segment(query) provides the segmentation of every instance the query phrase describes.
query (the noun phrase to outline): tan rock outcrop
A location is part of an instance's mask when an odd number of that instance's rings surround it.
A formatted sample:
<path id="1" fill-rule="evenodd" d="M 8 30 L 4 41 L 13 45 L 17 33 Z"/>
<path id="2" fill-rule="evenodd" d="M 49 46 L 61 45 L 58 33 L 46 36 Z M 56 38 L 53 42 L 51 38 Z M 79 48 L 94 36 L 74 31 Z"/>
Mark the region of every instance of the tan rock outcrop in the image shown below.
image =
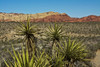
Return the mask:
<path id="1" fill-rule="evenodd" d="M 49 12 L 41 13 L 34 14 L 30 14 L 16 13 L 4 13 L 0 12 L 0 22 L 12 22 L 10 21 L 19 22 L 23 22 L 21 21 L 25 22 L 29 16 L 32 23 L 33 22 L 100 22 L 100 16 L 91 15 L 86 17 L 78 18 L 73 18 L 64 13 L 52 12 L 53 11 Z"/>

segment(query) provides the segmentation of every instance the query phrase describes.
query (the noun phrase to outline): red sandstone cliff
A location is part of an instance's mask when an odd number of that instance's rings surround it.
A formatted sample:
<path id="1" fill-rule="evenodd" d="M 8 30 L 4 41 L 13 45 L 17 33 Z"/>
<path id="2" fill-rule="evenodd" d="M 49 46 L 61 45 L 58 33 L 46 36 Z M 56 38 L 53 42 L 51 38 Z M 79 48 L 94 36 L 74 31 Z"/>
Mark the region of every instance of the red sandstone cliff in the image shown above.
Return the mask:
<path id="1" fill-rule="evenodd" d="M 62 13 L 54 12 L 47 12 L 43 13 L 31 14 L 25 14 L 19 13 L 21 14 L 15 13 L 0 13 L 0 22 L 9 22 L 14 21 L 15 22 L 26 21 L 28 16 L 29 17 L 30 17 L 31 22 L 100 22 L 100 16 L 91 15 L 86 17 L 78 18 L 73 18 L 64 13 L 60 14 Z"/>

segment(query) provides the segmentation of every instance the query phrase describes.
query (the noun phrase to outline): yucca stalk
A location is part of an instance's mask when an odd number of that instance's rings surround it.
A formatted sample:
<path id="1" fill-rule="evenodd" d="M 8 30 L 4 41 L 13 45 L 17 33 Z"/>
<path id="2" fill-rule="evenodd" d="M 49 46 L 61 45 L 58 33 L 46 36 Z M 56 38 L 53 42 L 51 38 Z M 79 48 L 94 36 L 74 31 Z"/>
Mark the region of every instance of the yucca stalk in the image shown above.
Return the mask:
<path id="1" fill-rule="evenodd" d="M 49 67 L 49 61 L 48 62 L 47 55 L 45 54 L 45 51 L 41 52 L 38 51 L 39 54 L 37 54 L 35 56 L 34 51 L 34 50 L 31 58 L 29 57 L 29 53 L 27 47 L 25 51 L 22 46 L 22 54 L 20 54 L 18 51 L 17 52 L 14 50 L 14 47 L 12 47 L 13 48 L 13 54 L 9 51 L 9 52 L 12 58 L 13 58 L 13 62 L 7 61 L 5 59 L 4 61 L 7 67 L 47 67 L 48 66 Z M 14 54 L 14 55 L 13 55 Z"/>
<path id="2" fill-rule="evenodd" d="M 36 29 L 35 31 L 36 26 L 31 26 L 30 23 L 29 19 L 28 19 L 26 24 L 25 24 L 21 22 L 21 26 L 18 26 L 18 27 L 17 31 L 18 29 L 17 34 L 18 35 L 24 36 L 24 39 L 23 39 L 26 45 L 27 48 L 28 46 L 28 51 L 30 52 L 34 50 L 35 52 L 35 45 L 36 39 L 35 35 L 36 33 Z"/>
<path id="3" fill-rule="evenodd" d="M 79 61 L 86 61 L 87 59 L 86 58 L 88 54 L 88 52 L 85 45 L 84 46 L 80 40 L 80 42 L 76 42 L 76 40 L 71 40 L 69 37 L 69 40 L 62 43 L 57 43 L 59 47 L 58 46 L 58 50 L 57 48 L 58 53 L 61 53 L 59 54 L 64 56 L 64 61 L 68 61 L 67 62 L 66 66 L 69 67 L 73 67 L 74 66 L 74 62 Z"/>

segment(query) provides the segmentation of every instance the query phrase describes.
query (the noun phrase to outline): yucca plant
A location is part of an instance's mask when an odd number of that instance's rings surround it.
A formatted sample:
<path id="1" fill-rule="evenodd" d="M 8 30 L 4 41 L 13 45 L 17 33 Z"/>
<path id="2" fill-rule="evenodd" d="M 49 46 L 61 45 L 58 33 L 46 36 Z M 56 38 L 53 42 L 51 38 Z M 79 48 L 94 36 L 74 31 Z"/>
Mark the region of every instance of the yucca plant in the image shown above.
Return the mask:
<path id="1" fill-rule="evenodd" d="M 55 51 L 54 50 L 58 41 L 59 43 L 61 41 L 64 36 L 65 38 L 64 31 L 62 29 L 62 25 L 57 25 L 55 22 L 54 26 L 52 26 L 50 25 L 47 29 L 46 34 L 47 32 L 47 36 L 50 40 L 51 42 L 52 40 L 52 53 L 53 55 Z"/>
<path id="2" fill-rule="evenodd" d="M 23 39 L 28 48 L 29 52 L 33 50 L 35 50 L 35 45 L 36 39 L 35 35 L 36 33 L 36 29 L 35 31 L 36 26 L 32 25 L 34 26 L 31 26 L 30 23 L 29 19 L 28 19 L 26 24 L 25 24 L 21 22 L 21 26 L 18 26 L 17 31 L 17 33 L 15 34 L 22 36 L 24 36 L 24 39 Z"/>
<path id="3" fill-rule="evenodd" d="M 34 50 L 31 58 L 29 57 L 29 52 L 28 52 L 28 49 L 24 50 L 22 46 L 22 54 L 19 53 L 18 51 L 17 52 L 14 50 L 14 47 L 11 48 L 13 49 L 13 54 L 10 51 L 9 52 L 12 58 L 13 58 L 13 62 L 4 60 L 4 61 L 7 67 L 47 67 L 48 66 L 49 67 L 49 62 L 47 58 L 47 56 L 44 51 L 43 52 L 38 52 L 36 55 L 34 54 Z M 38 54 L 38 53 L 40 53 Z M 14 55 L 13 55 L 14 54 Z"/>
<path id="4" fill-rule="evenodd" d="M 53 56 L 53 55 L 48 57 L 51 67 L 64 67 L 64 66 L 66 62 L 62 60 L 65 59 L 63 58 L 65 57 L 59 54 L 57 53 L 59 52 L 55 52 L 55 56 Z"/>
<path id="5" fill-rule="evenodd" d="M 48 37 L 52 42 L 52 47 L 53 45 L 53 44 L 60 41 L 60 39 L 61 41 L 64 36 L 65 38 L 64 33 L 64 31 L 62 29 L 62 25 L 59 25 L 55 23 L 54 26 L 50 25 L 47 29 L 46 32 Z"/>
<path id="6" fill-rule="evenodd" d="M 69 67 L 73 67 L 75 62 L 78 61 L 86 61 L 87 59 L 86 58 L 88 54 L 88 52 L 85 45 L 84 46 L 80 40 L 80 42 L 76 42 L 76 40 L 71 40 L 69 37 L 68 41 L 67 41 L 60 43 L 56 43 L 58 44 L 58 48 L 57 46 L 56 48 L 58 52 L 59 54 L 60 52 L 60 55 L 64 56 L 64 59 L 62 60 L 66 61 L 67 61 L 67 62 L 66 66 Z"/>

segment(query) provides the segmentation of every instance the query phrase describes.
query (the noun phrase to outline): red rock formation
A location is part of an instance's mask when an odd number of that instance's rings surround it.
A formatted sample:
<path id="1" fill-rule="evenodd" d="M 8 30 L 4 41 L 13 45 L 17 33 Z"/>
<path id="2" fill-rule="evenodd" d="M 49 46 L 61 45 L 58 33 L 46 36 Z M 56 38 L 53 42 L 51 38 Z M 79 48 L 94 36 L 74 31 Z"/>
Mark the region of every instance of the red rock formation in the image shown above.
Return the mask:
<path id="1" fill-rule="evenodd" d="M 79 19 L 83 22 L 100 22 L 100 16 L 91 15 L 86 17 L 81 18 Z"/>
<path id="2" fill-rule="evenodd" d="M 83 17 L 83 18 L 72 18 L 66 14 L 65 15 L 51 15 L 51 16 L 48 16 L 44 18 L 40 18 L 40 19 L 34 19 L 34 22 L 100 22 L 100 16 L 89 15 L 91 16 Z M 31 19 L 32 20 L 32 19 Z M 33 21 L 32 22 L 33 22 Z"/>
<path id="3" fill-rule="evenodd" d="M 78 18 L 72 18 L 66 14 L 64 13 L 61 14 L 57 12 L 45 12 L 47 13 L 43 13 L 33 14 L 35 15 L 31 14 L 27 15 L 29 14 L 24 14 L 10 13 L 0 13 L 0 22 L 4 21 L 7 22 L 13 21 L 18 22 L 16 21 L 21 21 L 25 22 L 27 18 L 27 16 L 31 16 L 30 21 L 33 22 L 100 22 L 100 16 L 91 15 L 86 17 Z M 6 16 L 7 16 L 7 17 L 6 18 Z M 14 21 L 14 19 L 15 19 L 15 20 Z"/>
<path id="4" fill-rule="evenodd" d="M 33 21 L 38 22 L 66 22 L 67 20 L 67 22 L 71 19 L 70 16 L 69 16 L 66 14 L 60 14 L 58 15 L 54 15 L 48 16 L 44 18 L 36 19 Z"/>

